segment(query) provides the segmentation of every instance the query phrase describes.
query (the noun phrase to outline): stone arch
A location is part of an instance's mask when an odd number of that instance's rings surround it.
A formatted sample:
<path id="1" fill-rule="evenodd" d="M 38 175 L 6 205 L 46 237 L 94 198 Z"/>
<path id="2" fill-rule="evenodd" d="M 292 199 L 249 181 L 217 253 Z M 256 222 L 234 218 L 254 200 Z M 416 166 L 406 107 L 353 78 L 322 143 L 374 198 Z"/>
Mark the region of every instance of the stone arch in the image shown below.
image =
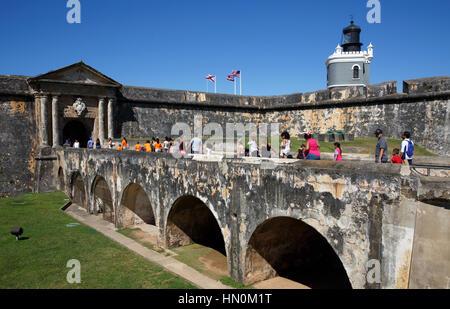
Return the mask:
<path id="1" fill-rule="evenodd" d="M 109 186 L 104 177 L 100 176 L 96 176 L 92 184 L 91 190 L 91 194 L 93 202 L 93 210 L 94 212 L 102 214 L 104 219 L 109 222 L 114 223 L 114 207 L 112 195 Z"/>
<path id="2" fill-rule="evenodd" d="M 125 189 L 122 194 L 120 205 L 117 215 L 117 222 L 118 226 L 122 228 L 129 226 L 143 224 L 147 224 L 156 225 L 154 212 L 151 204 L 147 194 L 143 188 L 139 185 L 135 183 L 130 183 Z"/>
<path id="3" fill-rule="evenodd" d="M 65 184 L 64 171 L 62 167 L 59 167 L 58 172 L 58 179 L 57 186 L 58 190 L 63 191 L 65 191 Z"/>
<path id="4" fill-rule="evenodd" d="M 167 248 L 172 248 L 186 245 L 196 243 L 212 248 L 226 256 L 227 255 L 224 237 L 218 219 L 205 202 L 191 195 L 184 195 L 176 200 L 172 205 L 166 219 L 165 230 Z"/>
<path id="5" fill-rule="evenodd" d="M 250 284 L 277 276 L 283 277 L 300 283 L 312 288 L 330 288 L 343 289 L 352 288 L 349 278 L 342 262 L 328 241 L 315 229 L 301 220 L 290 217 L 274 217 L 263 222 L 255 229 L 249 241 L 245 255 L 244 282 Z"/>
<path id="6" fill-rule="evenodd" d="M 70 191 L 71 195 L 72 203 L 76 204 L 86 209 L 87 211 L 86 195 L 85 184 L 83 179 L 80 173 L 75 171 L 72 175 L 71 180 L 71 186 Z"/>

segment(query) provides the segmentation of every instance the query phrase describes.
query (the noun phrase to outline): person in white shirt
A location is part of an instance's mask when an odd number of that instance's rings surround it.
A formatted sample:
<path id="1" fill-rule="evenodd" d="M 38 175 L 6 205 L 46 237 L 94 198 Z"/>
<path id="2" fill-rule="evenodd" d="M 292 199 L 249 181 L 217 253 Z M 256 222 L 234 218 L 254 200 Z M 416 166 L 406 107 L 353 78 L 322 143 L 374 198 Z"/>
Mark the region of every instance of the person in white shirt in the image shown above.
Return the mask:
<path id="1" fill-rule="evenodd" d="M 281 157 L 286 158 L 290 155 L 291 148 L 290 147 L 291 144 L 290 139 L 284 138 L 282 143 L 281 146 L 282 150 L 281 151 Z"/>
<path id="2" fill-rule="evenodd" d="M 199 137 L 195 137 L 191 140 L 190 145 L 191 149 L 191 153 L 197 154 L 202 153 L 202 141 Z"/>
<path id="3" fill-rule="evenodd" d="M 250 155 L 252 157 L 258 157 L 258 145 L 253 137 L 248 143 Z"/>
<path id="4" fill-rule="evenodd" d="M 80 148 L 80 142 L 79 144 L 78 140 L 75 140 L 73 147 L 76 148 Z"/>
<path id="5" fill-rule="evenodd" d="M 410 132 L 406 131 L 405 131 L 402 136 L 403 140 L 401 146 L 400 156 L 405 164 L 411 165 L 413 164 L 412 159 L 413 159 L 413 155 L 409 156 L 408 155 L 409 152 L 412 153 L 414 149 L 414 144 L 410 139 Z M 409 149 L 410 147 L 411 144 L 412 149 Z"/>

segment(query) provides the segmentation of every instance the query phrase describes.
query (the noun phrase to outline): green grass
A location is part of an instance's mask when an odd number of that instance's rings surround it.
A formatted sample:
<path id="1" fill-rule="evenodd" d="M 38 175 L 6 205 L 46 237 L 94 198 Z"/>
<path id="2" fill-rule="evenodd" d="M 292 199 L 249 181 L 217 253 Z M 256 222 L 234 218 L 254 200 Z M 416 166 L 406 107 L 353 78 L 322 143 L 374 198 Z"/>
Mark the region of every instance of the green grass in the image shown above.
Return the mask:
<path id="1" fill-rule="evenodd" d="M 254 287 L 248 286 L 234 281 L 228 276 L 223 276 L 208 270 L 200 260 L 201 257 L 210 253 L 213 249 L 197 244 L 186 245 L 182 247 L 170 249 L 177 254 L 174 258 L 183 263 L 193 268 L 203 274 L 215 280 L 220 280 L 224 284 L 233 287 L 237 289 L 250 289 Z"/>
<path id="2" fill-rule="evenodd" d="M 225 276 L 222 276 L 220 279 L 221 282 L 225 285 L 230 286 L 236 289 L 253 289 L 253 286 L 247 286 L 241 283 L 236 282 L 229 277 Z"/>
<path id="3" fill-rule="evenodd" d="M 128 228 L 122 228 L 124 229 L 120 229 L 116 232 L 118 232 L 123 235 L 132 239 L 149 249 L 156 251 L 153 244 L 149 243 L 149 242 L 142 241 L 132 232 L 135 231 L 142 231 L 138 228 L 132 228 L 134 229 Z"/>
<path id="4" fill-rule="evenodd" d="M 82 224 L 70 228 L 65 225 L 78 222 L 62 212 L 59 208 L 65 204 L 67 197 L 61 192 L 26 195 L 17 198 L 5 199 L 0 199 L 0 289 L 11 288 L 83 288 L 141 289 L 175 288 L 179 289 L 194 288 L 191 284 L 119 245 L 100 233 Z M 65 280 L 69 269 L 65 264 L 71 259 L 78 259 L 81 264 L 81 284 L 70 284 Z M 9 234 L 9 229 L 14 226 L 20 226 L 24 228 L 24 240 L 16 241 L 14 236 Z"/>
<path id="5" fill-rule="evenodd" d="M 175 259 L 191 267 L 200 272 L 205 274 L 205 270 L 202 263 L 199 260 L 200 257 L 207 254 L 210 249 L 206 247 L 201 246 L 197 244 L 192 244 L 190 245 L 172 249 L 171 250 L 176 253 Z M 219 277 L 213 279 L 219 279 Z"/>

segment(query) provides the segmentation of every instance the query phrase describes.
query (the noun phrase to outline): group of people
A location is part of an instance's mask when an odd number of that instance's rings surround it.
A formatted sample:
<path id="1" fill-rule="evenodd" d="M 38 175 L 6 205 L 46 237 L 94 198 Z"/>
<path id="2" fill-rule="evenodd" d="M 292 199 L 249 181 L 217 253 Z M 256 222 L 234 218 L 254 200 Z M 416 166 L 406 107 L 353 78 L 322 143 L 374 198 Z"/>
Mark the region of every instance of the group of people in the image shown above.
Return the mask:
<path id="1" fill-rule="evenodd" d="M 392 153 L 392 158 L 389 160 L 388 151 L 388 144 L 381 129 L 377 129 L 374 134 L 378 139 L 375 152 L 375 163 L 388 163 L 413 165 L 414 144 L 411 140 L 411 132 L 405 131 L 402 136 L 402 140 L 401 149 L 395 148 Z M 162 143 L 159 138 L 153 138 L 147 141 L 142 146 L 138 140 L 135 146 L 135 150 L 139 152 L 161 152 L 170 153 L 177 152 L 185 155 L 188 148 L 191 154 L 198 154 L 203 153 L 203 143 L 202 139 L 198 137 L 194 137 L 187 145 L 182 139 L 175 141 L 170 137 L 166 137 Z M 272 157 L 276 156 L 269 141 L 260 147 L 258 145 L 255 138 L 251 138 L 248 143 L 248 148 L 244 148 L 242 142 L 238 142 L 238 156 L 257 157 Z M 304 138 L 307 143 L 301 145 L 297 152 L 297 159 L 310 160 L 321 160 L 320 148 L 320 144 L 313 138 L 311 133 L 304 133 Z M 289 133 L 285 131 L 281 134 L 282 140 L 279 158 L 289 159 L 293 158 L 291 151 L 291 142 Z M 120 151 L 128 149 L 128 142 L 125 136 L 119 144 L 115 146 L 111 138 L 108 139 L 108 149 L 115 149 Z M 334 152 L 333 161 L 343 161 L 342 151 L 340 143 L 336 142 L 334 145 Z M 101 149 L 101 143 L 98 137 L 94 143 L 91 137 L 87 143 L 87 149 Z M 206 144 L 206 154 L 210 154 L 213 146 Z M 80 142 L 76 139 L 72 146 L 75 148 L 80 148 Z M 66 140 L 65 144 L 70 145 L 70 140 Z"/>
<path id="2" fill-rule="evenodd" d="M 147 140 L 142 146 L 138 140 L 135 146 L 135 150 L 139 152 L 175 152 L 175 148 L 178 147 L 179 151 L 183 151 L 184 146 L 184 142 L 179 143 L 175 142 L 172 138 L 166 137 L 162 143 L 159 138 L 154 137 L 150 140 Z M 114 148 L 119 151 L 128 150 L 128 140 L 124 137 L 121 142 Z M 109 148 L 113 149 L 114 145 L 110 139 L 108 143 L 109 144 Z"/>
<path id="3" fill-rule="evenodd" d="M 388 152 L 388 144 L 386 139 L 383 135 L 382 130 L 378 129 L 375 131 L 375 135 L 378 139 L 376 146 L 375 159 L 375 163 L 387 163 L 400 164 L 413 165 L 414 144 L 411 140 L 411 136 L 410 132 L 406 131 L 402 134 L 402 138 L 401 149 L 397 148 L 393 149 L 392 157 L 393 158 L 389 159 Z"/>

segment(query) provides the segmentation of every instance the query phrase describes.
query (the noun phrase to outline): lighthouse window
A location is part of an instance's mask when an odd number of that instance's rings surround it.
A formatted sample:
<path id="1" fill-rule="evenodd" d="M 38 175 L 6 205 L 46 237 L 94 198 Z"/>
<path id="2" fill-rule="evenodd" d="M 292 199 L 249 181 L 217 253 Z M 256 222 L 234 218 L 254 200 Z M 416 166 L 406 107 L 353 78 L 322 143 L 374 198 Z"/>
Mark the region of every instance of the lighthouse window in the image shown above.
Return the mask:
<path id="1" fill-rule="evenodd" d="M 359 73 L 360 69 L 359 66 L 355 65 L 353 68 L 353 78 L 355 79 L 359 79 Z"/>
<path id="2" fill-rule="evenodd" d="M 344 44 L 352 43 L 351 42 L 351 34 L 349 33 L 347 34 L 345 34 L 344 37 Z"/>

